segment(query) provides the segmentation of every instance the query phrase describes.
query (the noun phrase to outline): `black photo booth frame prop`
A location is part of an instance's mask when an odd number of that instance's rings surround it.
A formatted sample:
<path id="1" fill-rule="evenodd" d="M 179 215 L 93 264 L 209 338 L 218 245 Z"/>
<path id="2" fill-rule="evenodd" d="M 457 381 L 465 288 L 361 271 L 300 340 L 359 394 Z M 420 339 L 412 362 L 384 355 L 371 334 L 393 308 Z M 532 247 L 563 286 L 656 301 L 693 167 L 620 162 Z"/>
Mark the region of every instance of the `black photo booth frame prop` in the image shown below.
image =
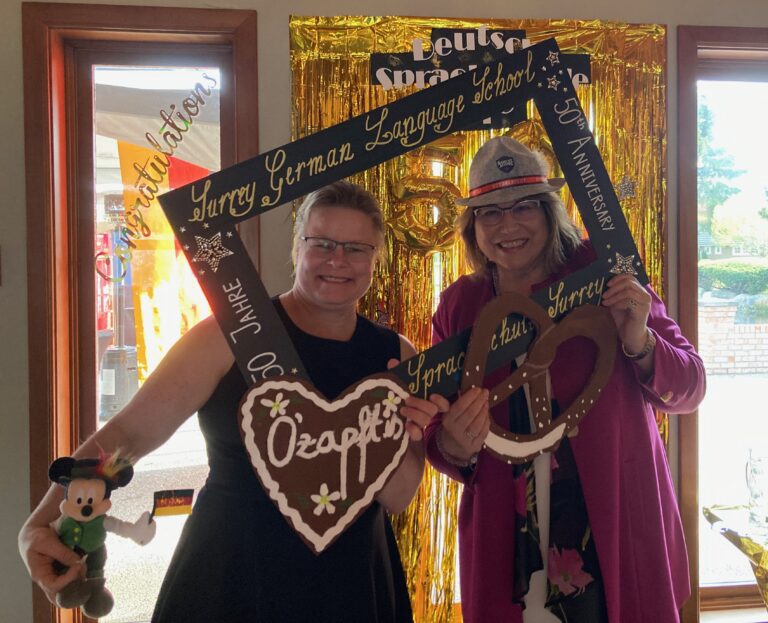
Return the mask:
<path id="1" fill-rule="evenodd" d="M 596 253 L 594 263 L 531 296 L 555 322 L 580 304 L 597 304 L 610 273 L 632 272 L 644 286 L 648 278 L 600 154 L 564 65 L 555 39 L 548 39 L 524 50 L 255 157 L 158 197 L 159 201 L 231 347 L 238 366 L 249 385 L 274 375 L 288 374 L 307 379 L 306 372 L 234 225 L 335 181 L 355 174 L 448 134 L 474 127 L 499 111 L 534 100 Z M 450 396 L 458 390 L 463 359 L 471 330 L 465 330 L 391 369 L 417 397 L 435 393 Z M 502 336 L 497 328 L 499 346 L 490 352 L 486 368 L 489 372 L 525 352 L 533 337 L 528 330 Z M 523 327 L 521 316 L 510 315 L 506 327 Z"/>

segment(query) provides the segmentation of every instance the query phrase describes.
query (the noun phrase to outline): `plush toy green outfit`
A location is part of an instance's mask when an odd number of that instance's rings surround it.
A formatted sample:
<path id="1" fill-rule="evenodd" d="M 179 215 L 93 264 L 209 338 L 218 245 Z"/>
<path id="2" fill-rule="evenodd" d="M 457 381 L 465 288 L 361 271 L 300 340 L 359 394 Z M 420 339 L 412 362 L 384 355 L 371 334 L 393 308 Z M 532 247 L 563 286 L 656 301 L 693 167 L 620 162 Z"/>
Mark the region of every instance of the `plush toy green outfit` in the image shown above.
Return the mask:
<path id="1" fill-rule="evenodd" d="M 70 608 L 80 607 L 86 616 L 96 618 L 104 616 L 110 612 L 114 604 L 114 600 L 109 590 L 105 588 L 104 568 L 107 556 L 105 544 L 107 532 L 113 532 L 143 545 L 154 537 L 156 527 L 147 511 L 134 523 L 123 522 L 106 514 L 111 507 L 110 494 L 113 489 L 127 485 L 133 477 L 133 469 L 130 463 L 113 455 L 95 459 L 76 460 L 71 457 L 62 457 L 53 462 L 49 469 L 49 479 L 66 487 L 66 495 L 60 506 L 62 515 L 53 526 L 64 544 L 86 558 L 86 576 L 75 580 L 62 589 L 56 596 L 56 602 L 59 607 Z"/>

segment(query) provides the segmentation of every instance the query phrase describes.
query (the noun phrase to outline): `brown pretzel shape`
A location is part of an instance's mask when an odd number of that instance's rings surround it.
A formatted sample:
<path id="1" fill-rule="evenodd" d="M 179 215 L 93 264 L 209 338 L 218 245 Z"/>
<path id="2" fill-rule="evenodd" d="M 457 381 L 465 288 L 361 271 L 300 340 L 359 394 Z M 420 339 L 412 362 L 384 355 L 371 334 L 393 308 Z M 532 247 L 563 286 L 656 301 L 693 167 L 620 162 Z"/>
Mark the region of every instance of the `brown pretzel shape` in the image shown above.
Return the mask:
<path id="1" fill-rule="evenodd" d="M 485 442 L 485 447 L 491 454 L 509 463 L 523 463 L 544 452 L 556 449 L 562 438 L 574 430 L 580 420 L 589 410 L 609 378 L 615 361 L 617 333 L 609 311 L 601 307 L 586 305 L 576 308 L 557 324 L 553 323 L 543 308 L 530 298 L 515 294 L 507 294 L 494 299 L 484 307 L 474 325 L 467 349 L 461 387 L 462 391 L 482 384 L 485 373 L 485 364 L 492 337 L 499 323 L 510 314 L 517 314 L 529 320 L 535 328 L 536 334 L 524 363 L 503 381 L 490 390 L 490 407 L 497 405 L 523 385 L 528 385 L 530 402 L 533 415 L 534 432 L 530 434 L 517 434 L 506 430 L 491 421 L 490 431 Z M 573 337 L 585 337 L 595 343 L 598 351 L 594 369 L 584 389 L 553 422 L 551 416 L 551 402 L 547 388 L 547 372 L 555 356 L 558 345 Z"/>

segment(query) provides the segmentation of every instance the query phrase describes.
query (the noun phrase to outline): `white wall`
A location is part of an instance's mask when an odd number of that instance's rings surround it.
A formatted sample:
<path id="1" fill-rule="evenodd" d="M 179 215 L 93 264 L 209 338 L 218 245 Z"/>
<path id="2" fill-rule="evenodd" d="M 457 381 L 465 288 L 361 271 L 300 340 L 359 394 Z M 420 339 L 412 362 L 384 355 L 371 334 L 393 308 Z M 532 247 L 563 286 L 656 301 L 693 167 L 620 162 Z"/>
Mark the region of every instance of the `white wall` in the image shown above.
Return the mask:
<path id="1" fill-rule="evenodd" d="M 0 242 L 2 269 L 0 292 L 0 493 L 0 556 L 2 576 L 0 583 L 0 622 L 31 622 L 31 586 L 16 551 L 16 533 L 29 511 L 28 489 L 29 473 L 28 389 L 27 384 L 28 365 L 35 365 L 35 356 L 27 352 L 26 264 L 26 220 L 24 186 L 23 98 L 21 33 L 21 2 L 17 0 L 0 1 L 0 23 L 5 24 L 0 50 Z M 613 0 L 552 0 L 547 5 L 529 0 L 476 0 L 472 3 L 434 0 L 388 0 L 386 14 L 484 18 L 551 18 L 598 19 L 666 24 L 669 28 L 669 176 L 670 224 L 676 219 L 676 53 L 676 25 L 768 26 L 768 4 L 763 0 L 723 0 L 620 2 Z M 288 23 L 289 15 L 377 15 L 382 11 L 382 2 L 375 0 L 153 0 L 143 0 L 144 5 L 252 9 L 258 11 L 260 148 L 264 151 L 290 141 L 290 93 Z M 286 208 L 273 211 L 262 217 L 262 275 L 270 292 L 284 290 L 289 284 L 289 270 L 285 259 L 289 236 Z M 671 263 L 670 293 L 675 293 L 675 265 Z M 676 230 L 670 232 L 671 254 L 674 258 Z M 126 0 L 110 4 L 134 4 Z M 45 471 L 46 464 L 34 467 Z"/>

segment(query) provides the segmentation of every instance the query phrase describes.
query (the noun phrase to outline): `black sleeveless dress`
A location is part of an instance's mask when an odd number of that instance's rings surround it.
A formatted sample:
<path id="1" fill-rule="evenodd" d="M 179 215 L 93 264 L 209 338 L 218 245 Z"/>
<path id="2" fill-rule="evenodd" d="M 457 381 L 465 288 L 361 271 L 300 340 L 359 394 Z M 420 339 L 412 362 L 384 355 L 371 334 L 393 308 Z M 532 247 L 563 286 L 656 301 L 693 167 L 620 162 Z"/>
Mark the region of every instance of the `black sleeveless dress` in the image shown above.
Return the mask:
<path id="1" fill-rule="evenodd" d="M 405 579 L 391 525 L 383 508 L 375 501 L 326 551 L 316 556 L 294 532 L 259 483 L 242 442 L 238 426 L 237 407 L 248 386 L 236 366 L 231 367 L 199 413 L 200 426 L 206 440 L 210 474 L 187 521 L 162 586 L 152 620 L 156 623 L 303 623 L 380 623 L 413 621 Z M 347 342 L 324 339 L 304 333 L 291 322 L 278 300 L 275 305 L 314 385 L 330 399 L 364 376 L 385 370 L 388 359 L 401 357 L 398 335 L 359 316 L 353 337 Z"/>

